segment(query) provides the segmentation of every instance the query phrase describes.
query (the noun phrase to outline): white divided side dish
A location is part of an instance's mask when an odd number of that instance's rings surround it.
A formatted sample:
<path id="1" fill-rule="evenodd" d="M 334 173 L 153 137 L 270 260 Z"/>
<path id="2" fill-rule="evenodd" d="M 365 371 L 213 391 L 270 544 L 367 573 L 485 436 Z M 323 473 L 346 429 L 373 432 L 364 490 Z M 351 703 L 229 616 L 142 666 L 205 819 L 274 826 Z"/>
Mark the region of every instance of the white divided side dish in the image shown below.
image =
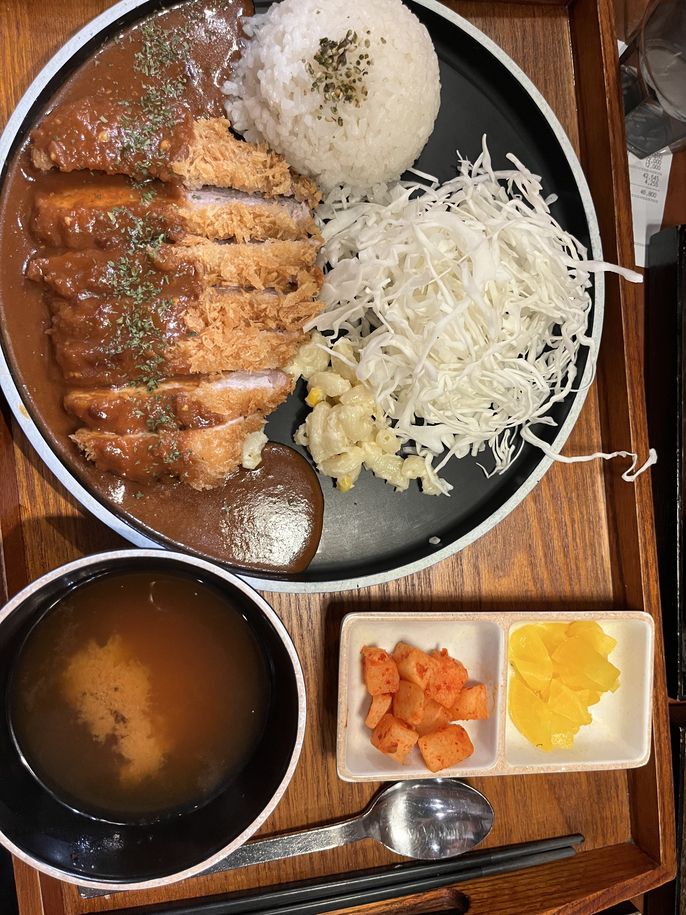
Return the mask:
<path id="1" fill-rule="evenodd" d="M 653 679 L 654 623 L 650 615 L 640 611 L 486 613 L 355 613 L 347 615 L 342 624 L 340 649 L 337 747 L 338 776 L 345 781 L 372 781 L 461 776 L 518 774 L 641 767 L 650 756 Z M 485 682 L 488 691 L 490 714 L 489 720 L 462 722 L 474 745 L 474 754 L 457 767 L 431 773 L 424 764 L 418 749 L 414 748 L 404 765 L 380 753 L 370 742 L 371 731 L 363 724 L 370 701 L 362 677 L 361 648 L 370 644 L 391 652 L 398 641 L 404 641 L 426 651 L 442 647 L 466 666 L 471 682 Z M 609 659 L 620 669 L 620 688 L 614 693 L 607 693 L 590 710 L 594 720 L 578 732 L 572 748 L 546 752 L 533 746 L 516 730 L 507 713 L 507 690 L 511 672 L 507 657 L 508 635 L 522 624 L 540 622 L 569 622 L 595 620 L 618 642 Z"/>

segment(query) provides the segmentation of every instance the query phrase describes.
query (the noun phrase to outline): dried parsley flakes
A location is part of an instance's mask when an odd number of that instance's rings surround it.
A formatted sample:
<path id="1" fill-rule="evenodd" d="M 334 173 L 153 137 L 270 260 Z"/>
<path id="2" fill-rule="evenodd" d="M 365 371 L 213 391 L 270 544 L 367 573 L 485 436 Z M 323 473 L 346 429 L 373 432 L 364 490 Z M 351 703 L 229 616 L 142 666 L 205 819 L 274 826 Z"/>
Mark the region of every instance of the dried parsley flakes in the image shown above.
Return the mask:
<path id="1" fill-rule="evenodd" d="M 368 37 L 361 41 L 357 31 L 348 30 L 343 38 L 338 41 L 325 37 L 319 40 L 319 49 L 310 61 L 305 62 L 307 71 L 312 78 L 311 91 L 322 95 L 322 110 L 329 104 L 331 117 L 341 126 L 343 125 L 338 106 L 342 104 L 351 104 L 358 108 L 367 97 L 368 93 L 366 81 L 372 61 L 369 50 L 371 43 Z"/>

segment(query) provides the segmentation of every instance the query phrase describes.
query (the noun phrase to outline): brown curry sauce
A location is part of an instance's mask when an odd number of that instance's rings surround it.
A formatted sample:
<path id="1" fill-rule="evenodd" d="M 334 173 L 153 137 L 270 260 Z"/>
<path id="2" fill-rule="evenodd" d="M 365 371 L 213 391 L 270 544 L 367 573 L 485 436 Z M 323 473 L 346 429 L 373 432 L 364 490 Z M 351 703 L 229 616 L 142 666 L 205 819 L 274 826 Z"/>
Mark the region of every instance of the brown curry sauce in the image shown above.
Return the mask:
<path id="1" fill-rule="evenodd" d="M 96 193 L 103 176 L 90 172 L 41 172 L 32 166 L 26 139 L 9 166 L 0 203 L 0 240 L 3 268 L 0 272 L 0 327 L 8 360 L 24 400 L 39 429 L 71 473 L 103 503 L 123 517 L 170 541 L 211 557 L 252 570 L 281 574 L 305 570 L 317 549 L 322 528 L 323 498 L 316 474 L 307 461 L 285 445 L 267 444 L 261 466 L 255 471 L 238 470 L 222 488 L 200 492 L 174 481 L 135 483 L 101 471 L 81 457 L 69 437 L 79 424 L 61 407 L 66 385 L 49 338 L 50 310 L 43 288 L 25 275 L 30 258 L 42 251 L 31 228 L 36 197 L 58 191 L 86 191 Z M 131 152 L 140 166 L 140 180 L 147 181 L 164 172 L 164 162 L 177 154 L 187 125 L 197 116 L 214 117 L 224 115 L 221 88 L 244 40 L 238 17 L 252 13 L 251 0 L 191 0 L 182 6 L 157 13 L 121 33 L 80 66 L 57 93 L 34 129 L 34 138 L 48 153 L 65 154 L 60 145 L 61 130 L 77 131 L 84 142 L 108 125 L 90 119 L 88 106 L 77 103 L 94 92 L 111 97 L 113 108 L 125 107 L 134 123 L 144 120 L 145 88 L 162 77 L 156 70 L 155 54 L 169 57 L 165 78 L 175 80 L 174 47 L 151 49 L 143 31 L 153 22 L 186 43 L 188 81 L 172 102 L 177 127 L 171 132 L 158 122 L 158 130 L 145 134 Z M 55 124 L 50 111 L 73 101 L 74 118 L 68 123 Z M 150 181 L 159 195 L 173 197 L 173 185 Z M 129 179 L 109 177 L 108 186 L 121 181 L 123 188 L 132 184 Z M 182 294 L 185 280 L 178 275 L 173 279 Z M 109 384 L 117 384 L 116 365 Z M 61 245 L 57 227 L 54 244 Z M 58 279 L 68 287 L 68 275 Z"/>

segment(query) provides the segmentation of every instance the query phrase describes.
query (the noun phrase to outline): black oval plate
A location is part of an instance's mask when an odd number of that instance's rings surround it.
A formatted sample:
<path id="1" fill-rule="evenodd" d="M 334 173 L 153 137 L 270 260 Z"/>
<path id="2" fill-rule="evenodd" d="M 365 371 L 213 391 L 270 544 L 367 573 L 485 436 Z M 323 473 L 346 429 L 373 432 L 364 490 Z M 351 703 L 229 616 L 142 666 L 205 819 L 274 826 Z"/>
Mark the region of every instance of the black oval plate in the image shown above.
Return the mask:
<path id="1" fill-rule="evenodd" d="M 364 470 L 351 493 L 341 494 L 329 478 L 321 478 L 325 501 L 324 530 L 318 551 L 306 573 L 281 579 L 242 572 L 259 589 L 280 591 L 328 591 L 355 588 L 395 578 L 420 570 L 468 545 L 504 518 L 538 482 L 551 463 L 539 449 L 525 444 L 513 466 L 503 475 L 487 478 L 473 457 L 450 461 L 442 474 L 454 487 L 451 496 L 423 496 L 416 483 L 402 494 Z M 555 218 L 599 259 L 601 255 L 597 221 L 585 179 L 566 135 L 538 91 L 508 57 L 478 30 L 434 0 L 405 0 L 428 29 L 438 53 L 442 85 L 441 107 L 433 133 L 416 166 L 444 181 L 456 174 L 457 153 L 472 160 L 481 152 L 482 136 L 486 134 L 494 168 L 507 168 L 506 153 L 513 153 L 532 171 L 542 177 L 544 193 L 558 195 L 552 211 Z M 0 140 L 0 161 L 4 164 L 41 109 L 72 69 L 120 28 L 172 3 L 125 0 L 100 17 L 64 46 L 28 90 Z M 0 361 L 0 383 L 20 424 L 46 463 L 82 504 L 113 529 L 137 545 L 189 549 L 186 545 L 165 538 L 84 489 L 50 448 L 26 410 L 3 355 Z M 293 433 L 306 414 L 302 382 L 294 395 L 270 417 L 266 430 L 270 439 L 293 446 Z M 585 384 L 579 393 L 572 393 L 550 411 L 558 427 L 539 426 L 536 433 L 558 450 L 562 447 L 583 404 Z M 595 280 L 589 332 L 599 344 L 602 321 L 603 282 L 600 275 Z M 577 378 L 586 380 L 590 372 L 587 350 L 580 350 Z M 257 11 L 264 11 L 270 3 L 257 1 Z"/>

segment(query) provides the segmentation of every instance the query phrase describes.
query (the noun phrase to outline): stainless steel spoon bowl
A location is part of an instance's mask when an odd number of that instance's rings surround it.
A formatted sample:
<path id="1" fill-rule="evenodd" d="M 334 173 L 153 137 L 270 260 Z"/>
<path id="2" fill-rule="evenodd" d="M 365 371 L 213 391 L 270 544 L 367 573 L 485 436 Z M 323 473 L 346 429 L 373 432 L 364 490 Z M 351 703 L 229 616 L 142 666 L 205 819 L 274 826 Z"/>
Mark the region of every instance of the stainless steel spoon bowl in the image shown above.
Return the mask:
<path id="1" fill-rule="evenodd" d="M 361 815 L 337 823 L 317 828 L 249 842 L 204 873 L 216 873 L 228 869 L 321 851 L 371 837 L 399 855 L 424 860 L 433 860 L 453 857 L 472 849 L 485 839 L 493 825 L 494 813 L 489 801 L 475 789 L 458 780 L 437 778 L 398 782 L 382 790 Z"/>

